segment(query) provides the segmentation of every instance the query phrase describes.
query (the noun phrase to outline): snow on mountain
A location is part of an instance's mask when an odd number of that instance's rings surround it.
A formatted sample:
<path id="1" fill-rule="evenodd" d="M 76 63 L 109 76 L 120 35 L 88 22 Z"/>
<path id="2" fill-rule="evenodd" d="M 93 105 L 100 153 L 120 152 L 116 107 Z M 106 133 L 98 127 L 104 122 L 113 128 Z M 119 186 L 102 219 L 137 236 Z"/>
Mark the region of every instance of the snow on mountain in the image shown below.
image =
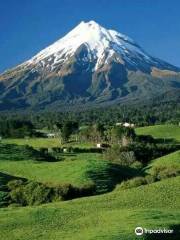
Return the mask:
<path id="1" fill-rule="evenodd" d="M 65 36 L 40 52 L 28 61 L 27 60 L 26 64 L 35 64 L 40 63 L 42 67 L 51 65 L 51 69 L 53 70 L 53 65 L 64 62 L 75 53 L 78 48 L 83 44 L 87 47 L 88 51 L 88 59 L 83 59 L 86 61 L 96 61 L 95 70 L 97 70 L 101 62 L 105 57 L 105 62 L 115 54 L 118 55 L 116 60 L 122 62 L 122 59 L 135 65 L 138 64 L 131 59 L 136 58 L 152 63 L 153 61 L 150 56 L 143 51 L 139 45 L 130 38 L 116 31 L 112 30 L 108 30 L 93 21 L 85 22 L 83 21 L 78 25 L 71 31 Z"/>
<path id="2" fill-rule="evenodd" d="M 130 38 L 113 30 L 108 30 L 93 21 L 88 22 L 82 22 L 65 36 L 40 52 L 29 60 L 18 66 L 5 72 L 0 75 L 0 110 L 4 110 L 24 108 L 41 109 L 48 107 L 56 107 L 61 110 L 61 107 L 76 106 L 76 104 L 85 105 L 110 104 L 113 102 L 119 102 L 143 101 L 156 98 L 158 96 L 168 96 L 174 94 L 178 97 L 180 82 L 180 69 L 162 60 L 150 56 L 134 41 Z"/>

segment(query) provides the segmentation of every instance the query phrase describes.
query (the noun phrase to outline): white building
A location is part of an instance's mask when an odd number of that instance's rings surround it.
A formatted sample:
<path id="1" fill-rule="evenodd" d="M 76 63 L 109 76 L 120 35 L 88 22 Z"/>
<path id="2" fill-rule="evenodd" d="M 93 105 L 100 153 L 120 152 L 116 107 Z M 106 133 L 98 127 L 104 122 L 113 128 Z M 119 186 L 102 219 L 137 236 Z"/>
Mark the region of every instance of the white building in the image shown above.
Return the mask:
<path id="1" fill-rule="evenodd" d="M 101 143 L 97 143 L 96 147 L 99 148 L 103 147 L 102 146 L 102 144 Z"/>
<path id="2" fill-rule="evenodd" d="M 47 136 L 49 138 L 55 138 L 56 134 L 55 136 L 55 133 L 47 133 L 46 137 Z"/>
<path id="3" fill-rule="evenodd" d="M 117 122 L 119 123 L 116 123 L 116 126 L 121 126 L 134 128 L 135 126 L 135 124 L 133 123 L 124 122 L 126 123 Z"/>

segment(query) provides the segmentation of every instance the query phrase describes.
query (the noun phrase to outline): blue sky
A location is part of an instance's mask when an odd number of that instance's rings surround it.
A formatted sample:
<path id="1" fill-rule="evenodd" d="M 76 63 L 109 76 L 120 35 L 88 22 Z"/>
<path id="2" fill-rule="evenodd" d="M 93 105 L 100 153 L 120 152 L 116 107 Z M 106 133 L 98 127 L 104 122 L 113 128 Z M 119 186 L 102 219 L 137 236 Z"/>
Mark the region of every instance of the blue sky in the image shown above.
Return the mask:
<path id="1" fill-rule="evenodd" d="M 131 37 L 139 43 L 147 52 L 156 57 L 158 57 L 180 67 L 180 0 L 2 0 L 0 3 L 0 72 L 1 72 L 26 60 L 50 44 L 57 40 L 74 27 L 81 21 L 95 20 L 100 24 L 107 28 L 112 28 Z"/>

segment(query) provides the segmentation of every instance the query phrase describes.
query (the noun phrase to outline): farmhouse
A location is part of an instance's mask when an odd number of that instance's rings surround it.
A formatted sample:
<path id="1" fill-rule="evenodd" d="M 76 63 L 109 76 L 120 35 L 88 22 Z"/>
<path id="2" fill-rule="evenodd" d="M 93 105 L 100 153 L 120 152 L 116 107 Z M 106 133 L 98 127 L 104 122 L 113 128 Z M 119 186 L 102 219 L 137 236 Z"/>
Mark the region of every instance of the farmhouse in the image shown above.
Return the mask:
<path id="1" fill-rule="evenodd" d="M 55 138 L 56 134 L 55 136 L 55 133 L 48 133 L 45 135 L 49 138 Z"/>
<path id="2" fill-rule="evenodd" d="M 124 123 L 119 122 L 115 124 L 117 125 L 115 126 L 121 126 L 134 128 L 135 126 L 135 124 L 133 123 L 124 122 Z"/>
<path id="3" fill-rule="evenodd" d="M 136 124 L 126 122 L 122 124 L 124 125 L 122 126 L 127 127 L 132 127 L 132 129 L 135 125 Z"/>
<path id="4" fill-rule="evenodd" d="M 110 147 L 110 145 L 105 143 L 97 143 L 96 146 L 98 148 L 106 148 Z"/>

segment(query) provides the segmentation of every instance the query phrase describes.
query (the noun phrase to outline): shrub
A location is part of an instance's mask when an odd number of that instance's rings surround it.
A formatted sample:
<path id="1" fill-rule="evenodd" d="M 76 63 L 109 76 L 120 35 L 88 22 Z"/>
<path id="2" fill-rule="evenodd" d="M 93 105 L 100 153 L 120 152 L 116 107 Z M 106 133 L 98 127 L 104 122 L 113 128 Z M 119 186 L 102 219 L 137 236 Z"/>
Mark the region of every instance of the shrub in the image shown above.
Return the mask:
<path id="1" fill-rule="evenodd" d="M 179 175 L 180 175 L 180 170 L 175 166 L 167 167 L 162 166 L 158 167 L 154 167 L 152 174 L 154 177 L 155 178 L 158 180 L 164 179 L 166 178 L 175 177 Z"/>
<path id="2" fill-rule="evenodd" d="M 144 177 L 136 177 L 132 179 L 125 181 L 122 182 L 120 186 L 120 188 L 125 189 L 136 187 L 147 184 L 150 184 L 156 181 L 158 181 L 166 178 L 175 177 L 179 175 L 180 175 L 180 170 L 175 167 L 157 167 L 153 169 L 153 171 L 152 175 L 148 175 Z"/>
<path id="3" fill-rule="evenodd" d="M 20 179 L 16 180 L 9 181 L 7 185 L 9 190 L 11 190 L 11 191 L 23 185 L 25 183 Z"/>
<path id="4" fill-rule="evenodd" d="M 134 162 L 129 166 L 136 169 L 142 169 L 143 168 L 143 164 L 141 162 L 137 161 Z"/>
<path id="5" fill-rule="evenodd" d="M 65 185 L 60 185 L 54 188 L 54 192 L 53 190 L 54 194 L 53 199 L 58 199 L 59 197 L 59 200 L 65 200 L 72 199 L 74 194 L 72 194 L 76 191 L 75 190 L 71 184 L 63 184 Z"/>
<path id="6" fill-rule="evenodd" d="M 40 205 L 38 204 L 49 202 L 51 189 L 43 184 L 31 181 L 27 182 L 24 182 L 20 180 L 15 180 L 8 183 L 8 187 L 10 190 L 10 194 L 9 194 L 13 203 L 15 203 L 19 204 L 23 206 L 30 205 Z"/>
<path id="7" fill-rule="evenodd" d="M 54 192 L 55 194 L 53 198 L 55 201 L 55 199 L 64 200 L 68 200 L 79 197 L 94 195 L 96 187 L 95 188 L 95 184 L 87 184 L 83 186 L 78 188 L 78 187 L 73 186 L 70 184 L 63 184 L 65 185 L 60 185 L 56 187 L 55 186 Z"/>
<path id="8" fill-rule="evenodd" d="M 133 151 L 124 151 L 125 149 L 120 147 L 117 145 L 116 145 L 111 148 L 107 149 L 105 153 L 104 154 L 104 158 L 113 162 L 117 164 L 125 166 L 129 166 L 136 161 L 136 159 Z"/>
<path id="9" fill-rule="evenodd" d="M 134 152 L 136 159 L 144 164 L 146 164 L 151 160 L 157 158 L 175 151 L 179 149 L 180 147 L 180 146 L 176 145 L 160 144 L 151 143 L 147 143 L 133 142 L 133 143 L 126 147 L 125 150 L 128 151 L 134 151 Z"/>
<path id="10" fill-rule="evenodd" d="M 27 205 L 38 205 L 44 203 L 50 202 L 50 195 L 51 189 L 43 184 L 42 184 L 35 182 L 28 182 L 30 183 L 26 184 L 22 190 L 23 191 L 23 195 Z"/>
<path id="11" fill-rule="evenodd" d="M 26 200 L 24 196 L 23 190 L 23 186 L 20 186 L 14 189 L 10 192 L 10 197 L 12 202 L 15 203 L 19 204 L 23 206 L 26 206 L 27 204 Z"/>
<path id="12" fill-rule="evenodd" d="M 122 182 L 120 186 L 120 188 L 125 189 L 132 188 L 147 184 L 147 182 L 145 178 L 143 177 L 135 177 L 135 178 L 125 181 Z"/>
<path id="13" fill-rule="evenodd" d="M 129 166 L 129 165 L 133 164 L 136 160 L 135 156 L 133 151 L 123 151 L 125 152 L 121 152 L 119 157 L 120 163 L 120 164 Z"/>
<path id="14" fill-rule="evenodd" d="M 57 186 L 48 186 L 44 184 L 32 181 L 28 181 L 24 182 L 20 180 L 13 180 L 8 183 L 8 187 L 10 191 L 9 195 L 11 200 L 10 202 L 13 203 L 18 204 L 22 206 L 33 205 L 38 205 L 44 203 L 52 202 L 54 201 L 69 200 L 74 198 L 92 195 L 95 193 L 95 185 L 93 184 L 85 185 L 79 188 L 75 187 L 70 184 L 65 184 Z"/>

